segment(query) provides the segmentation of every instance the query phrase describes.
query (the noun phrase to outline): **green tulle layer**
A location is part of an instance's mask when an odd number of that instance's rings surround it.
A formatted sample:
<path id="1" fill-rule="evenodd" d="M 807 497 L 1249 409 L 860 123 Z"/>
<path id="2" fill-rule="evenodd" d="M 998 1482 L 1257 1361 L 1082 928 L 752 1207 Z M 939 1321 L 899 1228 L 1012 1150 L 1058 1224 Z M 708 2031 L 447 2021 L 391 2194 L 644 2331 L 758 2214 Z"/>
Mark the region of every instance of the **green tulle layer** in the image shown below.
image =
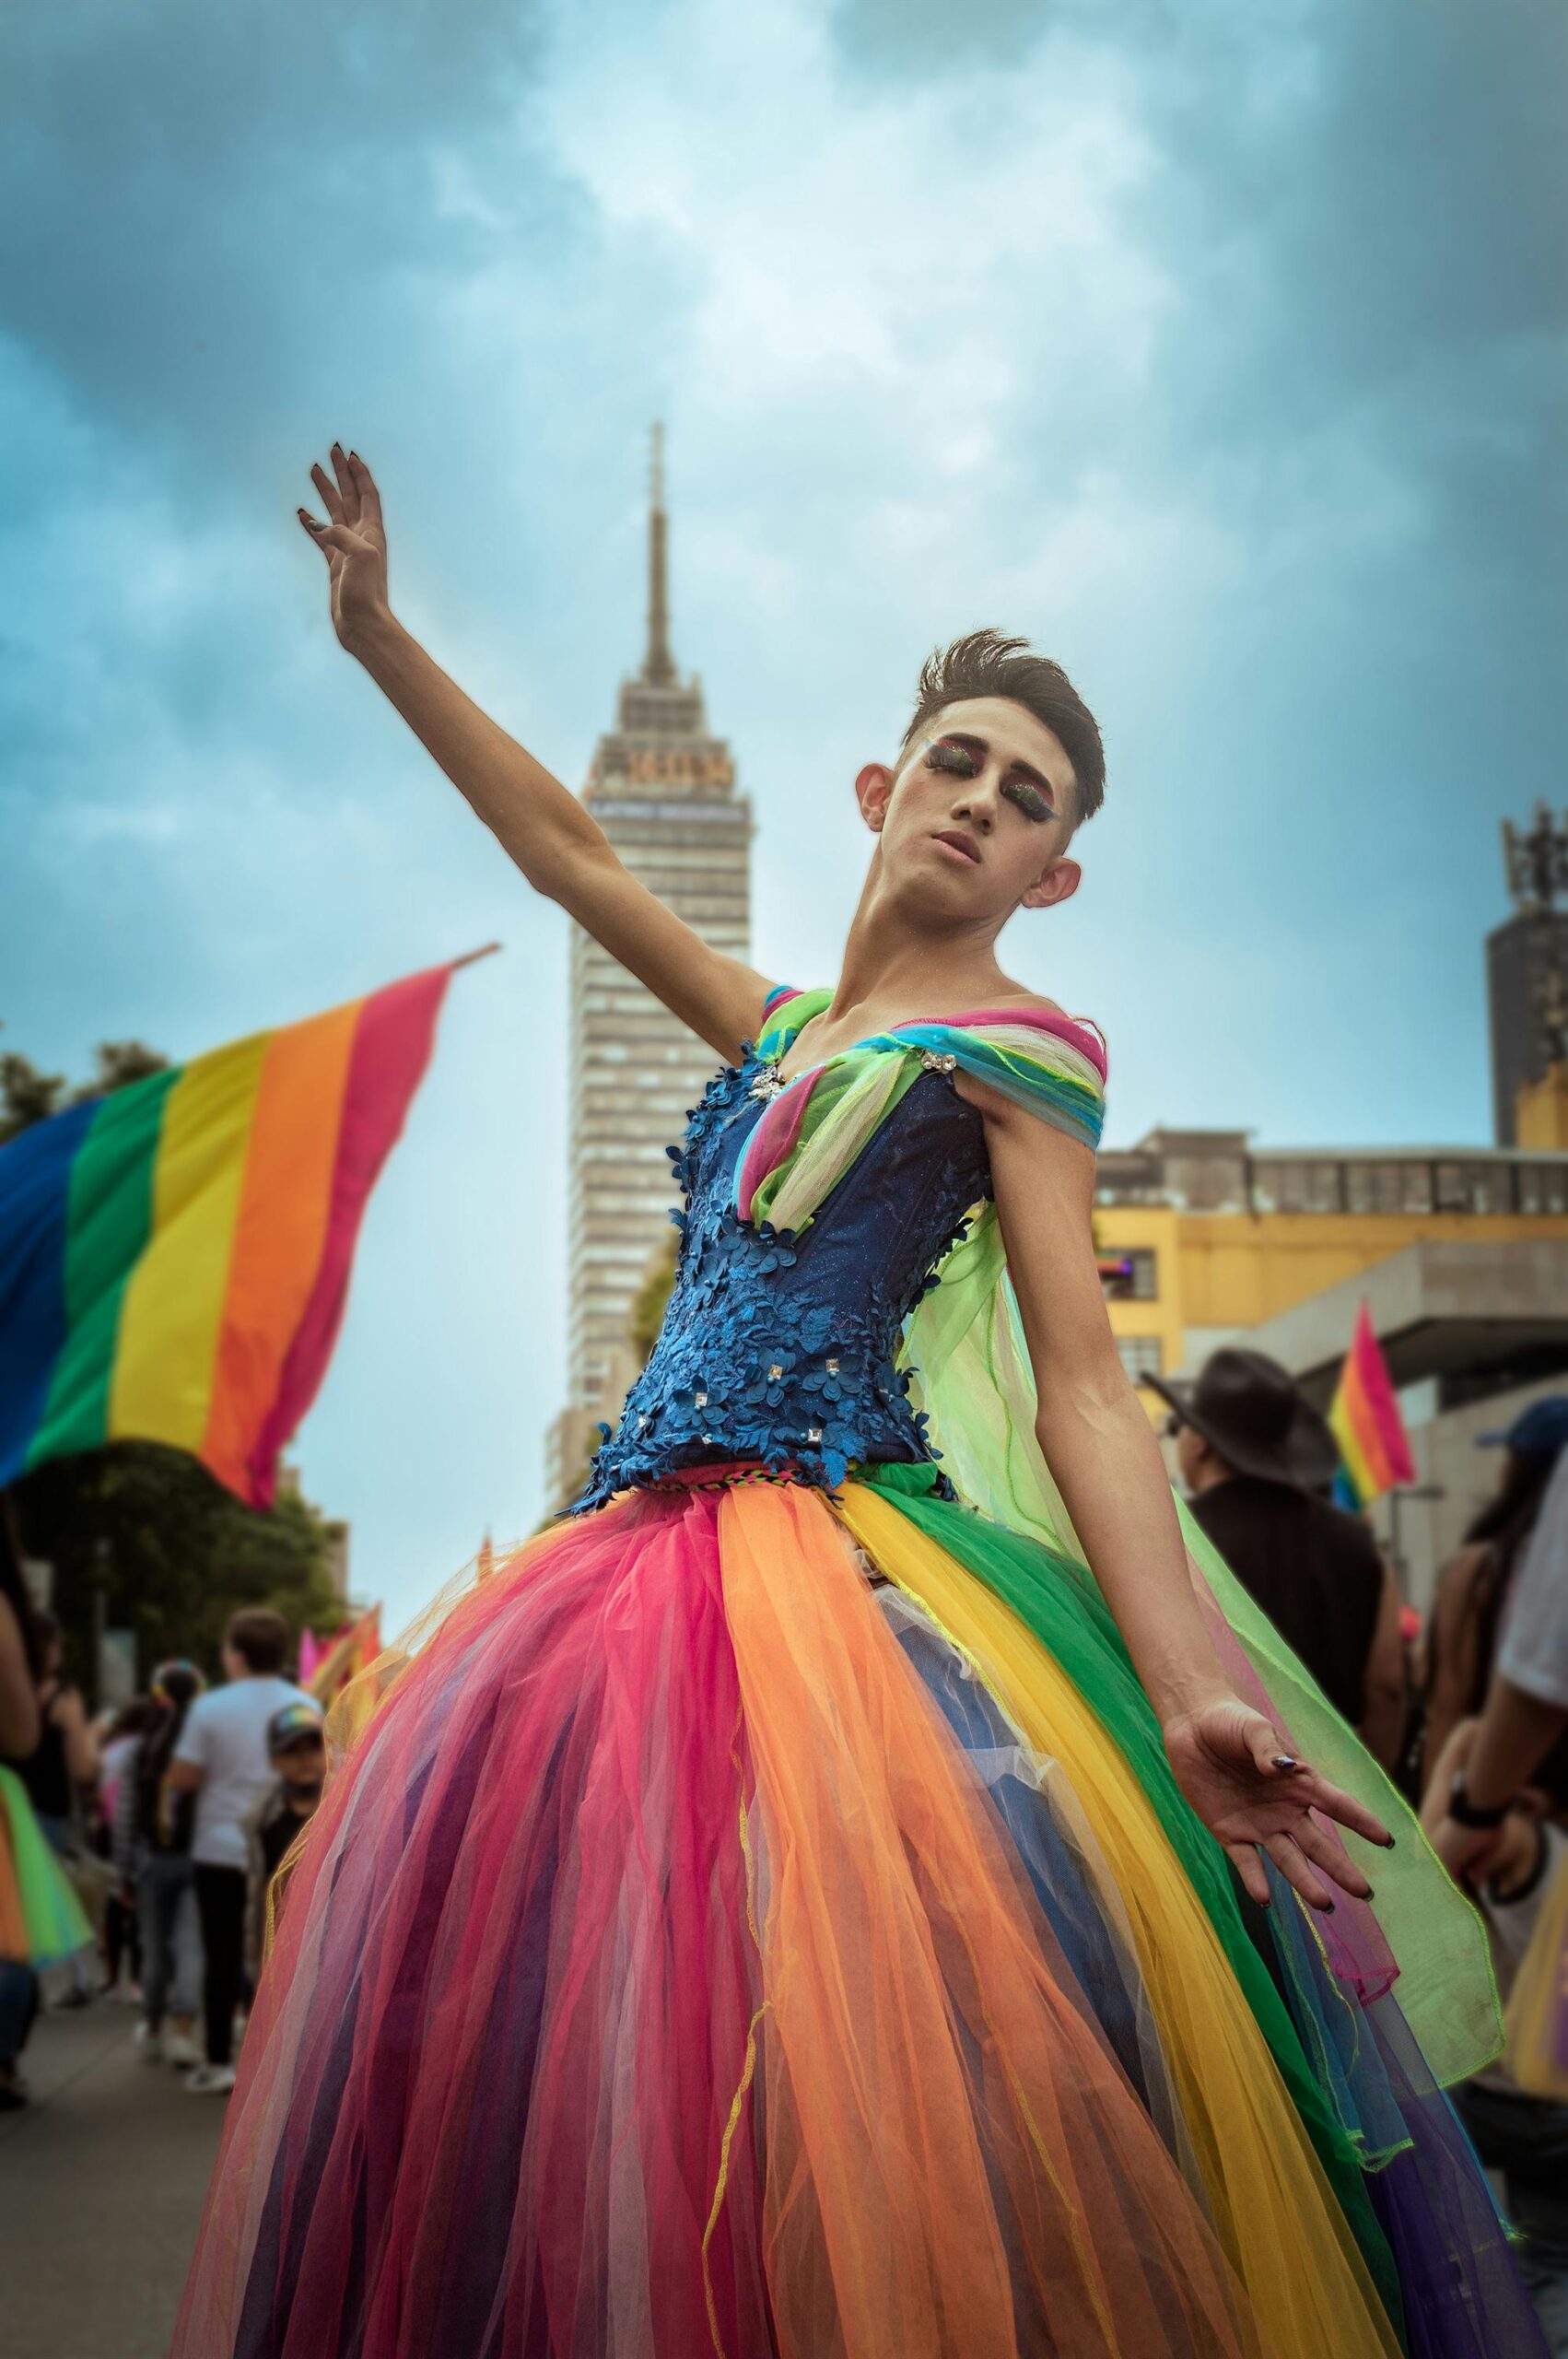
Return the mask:
<path id="1" fill-rule="evenodd" d="M 861 1470 L 863 1477 L 1012 1610 L 1059 1664 L 1127 1760 L 1153 1809 L 1221 1942 L 1241 1995 L 1256 2020 L 1391 2318 L 1399 2317 L 1400 2299 L 1393 2257 L 1373 2212 L 1357 2153 L 1312 2072 L 1293 2020 L 1245 1924 L 1232 1870 L 1221 1848 L 1187 1803 L 1169 1767 L 1157 1721 L 1111 1614 L 1077 1564 L 961 1505 L 930 1496 L 937 1471 L 930 1466 L 890 1465 Z"/>

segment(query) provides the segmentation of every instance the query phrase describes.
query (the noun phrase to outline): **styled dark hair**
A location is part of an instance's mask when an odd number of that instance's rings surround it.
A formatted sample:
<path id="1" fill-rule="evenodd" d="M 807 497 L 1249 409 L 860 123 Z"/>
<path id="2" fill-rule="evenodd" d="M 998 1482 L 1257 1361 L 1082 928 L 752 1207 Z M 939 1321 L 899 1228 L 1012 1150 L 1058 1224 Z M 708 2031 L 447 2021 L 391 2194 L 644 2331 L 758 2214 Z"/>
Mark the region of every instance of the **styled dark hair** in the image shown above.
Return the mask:
<path id="1" fill-rule="evenodd" d="M 224 1644 L 240 1655 L 252 1673 L 281 1672 L 289 1647 L 289 1631 L 283 1616 L 270 1608 L 254 1607 L 239 1610 L 230 1615 L 224 1633 Z"/>
<path id="2" fill-rule="evenodd" d="M 1074 772 L 1077 825 L 1092 816 L 1104 801 L 1106 767 L 1099 724 L 1059 663 L 1028 651 L 1027 640 L 988 628 L 972 632 L 928 656 L 919 675 L 915 710 L 900 748 L 902 759 L 919 733 L 939 711 L 958 701 L 983 697 L 1002 697 L 1020 704 L 1054 733 L 1068 756 Z"/>
<path id="3" fill-rule="evenodd" d="M 203 1682 L 194 1666 L 182 1661 L 164 1667 L 159 1681 L 161 1701 L 154 1699 L 158 1716 L 142 1738 L 135 1758 L 136 1799 L 136 1831 L 146 1839 L 157 1843 L 162 1783 L 193 1702 L 202 1689 Z"/>
<path id="4" fill-rule="evenodd" d="M 45 1647 L 44 1637 L 39 1625 L 39 1612 L 22 1570 L 18 1542 L 13 1524 L 10 1500 L 0 1492 L 0 1595 L 9 1603 L 17 1620 L 29 1674 L 35 1684 L 42 1678 Z"/>

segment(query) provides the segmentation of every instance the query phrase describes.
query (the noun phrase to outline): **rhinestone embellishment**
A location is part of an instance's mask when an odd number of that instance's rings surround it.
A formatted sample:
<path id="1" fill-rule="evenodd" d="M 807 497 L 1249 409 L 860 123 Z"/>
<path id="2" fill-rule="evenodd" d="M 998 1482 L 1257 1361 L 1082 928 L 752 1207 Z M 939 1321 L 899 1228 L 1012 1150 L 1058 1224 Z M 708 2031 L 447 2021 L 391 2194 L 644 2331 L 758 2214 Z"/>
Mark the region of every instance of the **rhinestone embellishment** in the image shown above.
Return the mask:
<path id="1" fill-rule="evenodd" d="M 766 1066 L 758 1073 L 751 1083 L 748 1094 L 756 1099 L 766 1100 L 776 1097 L 787 1086 L 775 1066 Z"/>
<path id="2" fill-rule="evenodd" d="M 926 1071 L 951 1074 L 955 1070 L 957 1063 L 956 1056 L 952 1053 L 943 1053 L 928 1050 L 921 1052 L 921 1064 Z"/>

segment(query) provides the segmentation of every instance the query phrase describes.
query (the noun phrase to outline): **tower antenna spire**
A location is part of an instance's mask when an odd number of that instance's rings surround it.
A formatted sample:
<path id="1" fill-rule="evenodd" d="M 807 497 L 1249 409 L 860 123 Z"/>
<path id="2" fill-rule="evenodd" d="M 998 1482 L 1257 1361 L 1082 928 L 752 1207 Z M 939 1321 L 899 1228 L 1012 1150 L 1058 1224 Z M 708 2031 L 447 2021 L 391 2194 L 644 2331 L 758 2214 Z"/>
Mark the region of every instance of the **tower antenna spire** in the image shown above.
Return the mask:
<path id="1" fill-rule="evenodd" d="M 674 682 L 677 673 L 670 651 L 667 566 L 667 521 L 664 507 L 663 460 L 663 424 L 656 422 L 651 428 L 649 578 L 648 643 L 642 672 L 644 681 L 663 686 Z"/>

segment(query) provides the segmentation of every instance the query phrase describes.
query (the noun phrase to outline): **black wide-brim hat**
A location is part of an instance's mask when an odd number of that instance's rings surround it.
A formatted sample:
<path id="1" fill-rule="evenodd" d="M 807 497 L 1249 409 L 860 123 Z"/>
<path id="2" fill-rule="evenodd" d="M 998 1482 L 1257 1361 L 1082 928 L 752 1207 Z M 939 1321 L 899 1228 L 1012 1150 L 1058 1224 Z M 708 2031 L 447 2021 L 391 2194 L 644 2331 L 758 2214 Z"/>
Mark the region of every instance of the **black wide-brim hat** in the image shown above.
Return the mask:
<path id="1" fill-rule="evenodd" d="M 1332 1480 L 1340 1461 L 1340 1450 L 1325 1417 L 1305 1400 L 1286 1369 L 1264 1354 L 1229 1345 L 1213 1353 L 1193 1384 L 1146 1374 L 1141 1379 L 1166 1400 L 1179 1420 L 1192 1426 L 1236 1473 L 1314 1491 L 1323 1490 Z"/>

